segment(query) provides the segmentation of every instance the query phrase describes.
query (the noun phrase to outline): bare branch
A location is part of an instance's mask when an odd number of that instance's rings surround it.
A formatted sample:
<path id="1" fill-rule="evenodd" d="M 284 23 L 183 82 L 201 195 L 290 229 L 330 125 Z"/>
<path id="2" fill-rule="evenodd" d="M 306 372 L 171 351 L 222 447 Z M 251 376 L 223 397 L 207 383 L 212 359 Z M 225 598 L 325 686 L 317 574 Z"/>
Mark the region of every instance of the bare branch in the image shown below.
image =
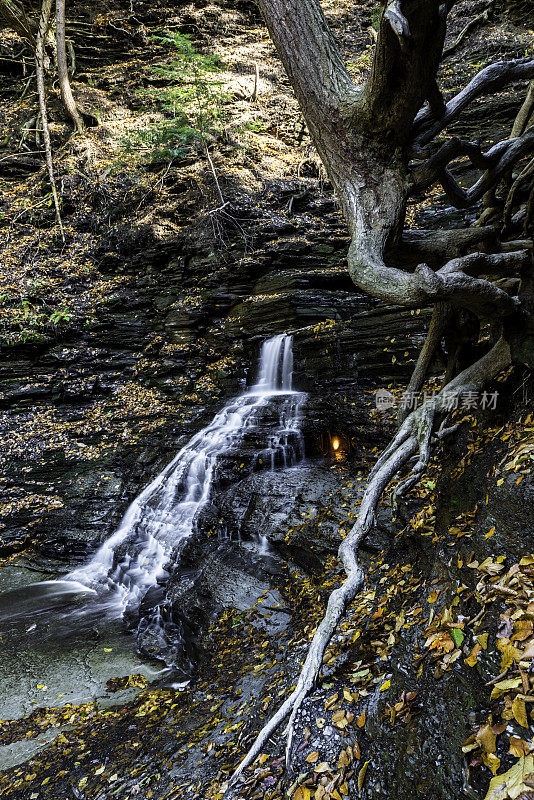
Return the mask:
<path id="1" fill-rule="evenodd" d="M 414 146 L 422 146 L 429 142 L 446 127 L 457 118 L 464 109 L 474 100 L 483 94 L 496 92 L 512 81 L 527 78 L 534 78 L 534 58 L 524 58 L 507 62 L 498 62 L 490 65 L 479 72 L 464 89 L 447 102 L 445 113 L 436 123 L 432 118 L 432 113 L 430 109 L 424 109 L 417 114 L 414 123 Z"/>
<path id="2" fill-rule="evenodd" d="M 534 151 L 534 128 L 529 128 L 520 136 L 500 142 L 492 147 L 486 154 L 482 154 L 476 143 L 462 141 L 454 137 L 443 144 L 437 152 L 413 172 L 411 184 L 409 188 L 409 193 L 415 193 L 436 183 L 441 184 L 450 202 L 457 208 L 469 207 L 479 200 L 521 159 Z M 485 172 L 467 191 L 461 187 L 446 167 L 449 162 L 462 155 L 467 155 L 475 166 L 485 168 Z"/>

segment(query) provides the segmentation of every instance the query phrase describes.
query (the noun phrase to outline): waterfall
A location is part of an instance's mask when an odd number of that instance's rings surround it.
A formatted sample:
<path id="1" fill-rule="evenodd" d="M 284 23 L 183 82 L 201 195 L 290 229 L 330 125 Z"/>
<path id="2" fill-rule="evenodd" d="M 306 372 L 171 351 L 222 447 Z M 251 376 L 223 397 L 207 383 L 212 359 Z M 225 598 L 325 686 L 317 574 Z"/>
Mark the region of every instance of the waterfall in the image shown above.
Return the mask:
<path id="1" fill-rule="evenodd" d="M 251 391 L 269 394 L 279 391 L 288 392 L 292 391 L 292 373 L 293 369 L 292 336 L 285 334 L 280 334 L 264 342 L 261 349 L 258 379 Z"/>
<path id="2" fill-rule="evenodd" d="M 167 577 L 166 567 L 179 544 L 193 532 L 198 513 L 209 499 L 218 458 L 239 443 L 246 430 L 257 423 L 262 411 L 272 403 L 279 409 L 279 425 L 270 437 L 266 450 L 268 466 L 290 465 L 303 458 L 303 447 L 299 429 L 300 409 L 305 395 L 292 390 L 293 357 L 291 335 L 281 334 L 264 342 L 260 355 L 257 383 L 247 391 L 228 402 L 206 427 L 191 438 L 170 463 L 141 493 L 130 505 L 115 533 L 103 543 L 89 563 L 71 572 L 66 580 L 80 583 L 109 598 L 107 602 L 121 613 L 128 608 L 137 607 L 148 590 Z"/>

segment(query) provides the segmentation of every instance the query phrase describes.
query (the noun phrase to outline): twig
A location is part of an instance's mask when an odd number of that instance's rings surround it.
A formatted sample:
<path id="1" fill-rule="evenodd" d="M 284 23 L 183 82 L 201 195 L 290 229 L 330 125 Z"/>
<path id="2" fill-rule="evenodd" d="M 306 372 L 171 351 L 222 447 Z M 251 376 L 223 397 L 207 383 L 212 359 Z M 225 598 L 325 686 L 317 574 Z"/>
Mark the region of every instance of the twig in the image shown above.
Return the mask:
<path id="1" fill-rule="evenodd" d="M 218 179 L 213 162 L 210 155 L 207 145 L 204 142 L 204 146 L 207 159 L 216 184 L 218 194 L 222 206 L 225 206 L 226 204 L 224 197 L 222 193 Z"/>
<path id="2" fill-rule="evenodd" d="M 251 101 L 255 103 L 258 98 L 259 90 L 259 66 L 257 62 L 254 62 L 255 72 L 254 86 L 253 91 L 251 97 Z"/>

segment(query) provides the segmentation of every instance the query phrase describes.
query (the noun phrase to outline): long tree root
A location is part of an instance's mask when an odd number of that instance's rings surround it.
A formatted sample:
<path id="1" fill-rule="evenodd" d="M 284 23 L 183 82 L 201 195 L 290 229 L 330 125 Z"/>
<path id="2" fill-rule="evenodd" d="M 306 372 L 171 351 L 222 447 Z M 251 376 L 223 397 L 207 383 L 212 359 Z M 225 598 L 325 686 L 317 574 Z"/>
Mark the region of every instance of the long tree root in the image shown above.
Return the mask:
<path id="1" fill-rule="evenodd" d="M 390 444 L 376 462 L 369 476 L 355 524 L 339 547 L 338 555 L 347 576 L 344 582 L 330 594 L 325 613 L 312 639 L 295 688 L 277 711 L 260 731 L 251 747 L 229 780 L 224 796 L 225 800 L 231 800 L 237 782 L 245 769 L 256 759 L 271 736 L 289 716 L 288 723 L 284 731 L 287 740 L 286 762 L 290 752 L 296 715 L 305 700 L 315 686 L 320 674 L 324 655 L 340 620 L 363 585 L 365 576 L 357 558 L 359 545 L 375 523 L 377 508 L 386 487 L 414 455 L 418 453 L 418 459 L 410 474 L 397 489 L 397 495 L 408 490 L 417 480 L 426 466 L 430 457 L 431 437 L 436 419 L 444 416 L 444 411 L 451 397 L 459 398 L 468 391 L 478 390 L 510 364 L 510 348 L 501 338 L 487 354 L 452 380 L 445 389 L 409 415 Z M 446 428 L 442 425 L 438 432 L 439 440 L 456 428 Z M 448 399 L 444 403 L 444 391 Z"/>
<path id="2" fill-rule="evenodd" d="M 447 322 L 451 312 L 451 306 L 447 303 L 439 302 L 435 304 L 430 324 L 425 342 L 421 350 L 408 385 L 406 391 L 407 398 L 417 395 L 423 386 L 426 375 L 445 330 Z M 400 425 L 409 414 L 410 403 L 408 402 L 401 406 L 398 415 L 398 421 Z"/>

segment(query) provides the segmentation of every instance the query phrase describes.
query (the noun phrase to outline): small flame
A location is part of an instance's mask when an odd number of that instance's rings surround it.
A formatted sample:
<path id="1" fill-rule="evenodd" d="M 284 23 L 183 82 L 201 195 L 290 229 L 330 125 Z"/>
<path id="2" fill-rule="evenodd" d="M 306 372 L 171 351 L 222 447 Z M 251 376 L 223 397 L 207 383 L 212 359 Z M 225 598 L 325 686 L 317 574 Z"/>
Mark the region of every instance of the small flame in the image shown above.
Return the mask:
<path id="1" fill-rule="evenodd" d="M 338 450 L 340 446 L 340 442 L 338 438 L 333 438 L 332 443 L 333 450 L 336 451 Z"/>

